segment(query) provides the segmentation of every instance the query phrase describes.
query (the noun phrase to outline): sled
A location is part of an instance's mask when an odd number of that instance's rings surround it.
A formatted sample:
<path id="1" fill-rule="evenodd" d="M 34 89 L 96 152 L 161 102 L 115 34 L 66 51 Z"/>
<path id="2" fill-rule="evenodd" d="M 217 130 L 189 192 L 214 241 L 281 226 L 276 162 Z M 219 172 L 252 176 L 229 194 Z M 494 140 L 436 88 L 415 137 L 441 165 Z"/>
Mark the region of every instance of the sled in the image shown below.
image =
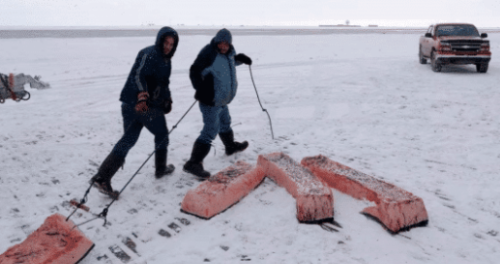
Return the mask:
<path id="1" fill-rule="evenodd" d="M 41 89 L 50 88 L 50 84 L 40 81 L 40 76 L 35 76 L 34 78 L 29 75 L 19 74 L 15 75 L 11 73 L 7 75 L 0 73 L 0 103 L 4 103 L 6 99 L 11 99 L 17 102 L 19 102 L 23 100 L 26 101 L 30 99 L 30 93 L 23 88 L 25 84 L 29 83 L 31 88 Z"/>

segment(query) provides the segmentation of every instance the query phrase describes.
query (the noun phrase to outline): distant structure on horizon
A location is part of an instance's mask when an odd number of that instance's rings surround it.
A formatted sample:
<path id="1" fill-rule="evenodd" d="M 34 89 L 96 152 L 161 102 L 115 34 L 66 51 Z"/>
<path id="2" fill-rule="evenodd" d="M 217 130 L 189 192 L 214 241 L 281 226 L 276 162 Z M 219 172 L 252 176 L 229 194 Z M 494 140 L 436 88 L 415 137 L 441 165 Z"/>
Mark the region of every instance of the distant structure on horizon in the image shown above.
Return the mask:
<path id="1" fill-rule="evenodd" d="M 361 25 L 348 25 L 342 24 L 338 24 L 336 25 L 319 25 L 319 27 L 361 27 Z"/>
<path id="2" fill-rule="evenodd" d="M 319 25 L 319 27 L 362 27 L 359 25 L 350 25 L 350 21 L 348 20 L 346 20 L 345 24 L 329 25 Z"/>
<path id="3" fill-rule="evenodd" d="M 368 27 L 378 27 L 378 25 L 376 25 L 370 24 L 372 25 L 368 25 Z"/>

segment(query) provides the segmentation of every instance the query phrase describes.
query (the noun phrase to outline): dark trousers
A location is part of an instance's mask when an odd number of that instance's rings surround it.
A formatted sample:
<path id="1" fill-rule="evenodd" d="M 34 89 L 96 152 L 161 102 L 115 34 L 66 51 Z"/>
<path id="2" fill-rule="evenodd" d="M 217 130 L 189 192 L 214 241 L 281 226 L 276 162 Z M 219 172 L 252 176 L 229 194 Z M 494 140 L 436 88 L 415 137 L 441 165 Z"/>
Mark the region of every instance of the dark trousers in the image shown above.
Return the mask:
<path id="1" fill-rule="evenodd" d="M 112 151 L 116 155 L 122 157 L 126 157 L 130 149 L 134 146 L 138 139 L 141 131 L 144 126 L 155 136 L 155 149 L 159 150 L 162 149 L 167 149 L 168 143 L 169 145 L 168 131 L 165 117 L 162 109 L 152 107 L 144 114 L 140 114 L 135 111 L 134 106 L 123 103 L 122 106 L 122 113 L 124 129 L 124 134 L 115 146 Z"/>

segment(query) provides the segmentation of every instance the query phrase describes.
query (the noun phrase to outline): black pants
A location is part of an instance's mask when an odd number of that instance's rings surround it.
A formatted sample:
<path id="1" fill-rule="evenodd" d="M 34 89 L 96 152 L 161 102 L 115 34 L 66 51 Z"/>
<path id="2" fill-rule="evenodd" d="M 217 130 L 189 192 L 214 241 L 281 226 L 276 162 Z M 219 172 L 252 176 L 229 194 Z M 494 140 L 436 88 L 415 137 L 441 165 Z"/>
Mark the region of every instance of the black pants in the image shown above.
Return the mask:
<path id="1" fill-rule="evenodd" d="M 141 131 L 144 126 L 155 136 L 155 149 L 167 149 L 169 141 L 166 120 L 162 109 L 152 107 L 144 114 L 140 114 L 135 111 L 134 106 L 123 103 L 122 106 L 122 113 L 124 128 L 125 132 L 112 151 L 115 154 L 122 157 L 126 157 L 130 149 L 134 146 L 138 139 Z"/>

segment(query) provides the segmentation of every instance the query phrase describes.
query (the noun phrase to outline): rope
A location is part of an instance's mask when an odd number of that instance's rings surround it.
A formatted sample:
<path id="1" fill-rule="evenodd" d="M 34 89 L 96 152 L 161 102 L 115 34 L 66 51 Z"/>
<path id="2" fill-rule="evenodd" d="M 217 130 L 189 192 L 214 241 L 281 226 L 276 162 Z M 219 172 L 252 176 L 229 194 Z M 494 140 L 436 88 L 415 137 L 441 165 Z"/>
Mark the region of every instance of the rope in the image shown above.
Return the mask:
<path id="1" fill-rule="evenodd" d="M 95 181 L 95 179 L 92 179 L 90 183 L 90 185 L 84 195 L 84 196 L 76 206 L 76 207 L 72 213 L 66 218 L 66 223 L 70 218 L 81 206 L 87 202 L 87 196 L 91 189 Z M 134 124 L 137 119 L 137 116 L 125 131 L 125 133 L 128 132 L 132 125 L 133 124 Z M 77 226 L 79 226 L 78 224 Z M 123 168 L 123 165 L 122 166 Z"/>
<path id="2" fill-rule="evenodd" d="M 96 218 L 92 219 L 80 224 L 79 224 L 75 226 L 79 226 L 82 225 L 99 218 L 103 218 L 104 222 L 103 226 L 105 226 L 107 222 L 107 214 L 110 207 L 117 199 L 122 193 L 130 183 L 137 175 L 139 172 L 154 154 L 155 154 L 157 150 L 155 147 L 155 149 L 147 158 L 133 175 L 128 181 L 122 188 L 117 196 L 113 198 L 113 199 L 103 210 Z M 168 133 L 167 136 L 163 139 L 159 145 L 161 145 L 167 138 L 171 133 L 184 118 L 193 107 L 196 103 L 198 101 L 195 101 L 180 119 L 172 128 Z M 88 193 L 94 182 L 95 181 L 92 181 L 90 186 L 86 193 L 85 194 L 84 199 L 82 199 L 80 205 L 86 202 L 86 200 L 84 200 L 86 197 Z M 66 222 L 69 218 L 74 212 L 66 219 Z M 75 210 L 78 209 L 78 205 Z"/>
<path id="3" fill-rule="evenodd" d="M 99 215 L 97 216 L 96 217 L 86 221 L 77 225 L 73 226 L 73 228 L 71 228 L 71 230 L 77 227 L 88 223 L 97 219 L 101 218 Z M 105 224 L 103 225 L 106 225 L 106 221 L 105 219 Z"/>
<path id="4" fill-rule="evenodd" d="M 268 109 L 264 109 L 260 100 L 257 90 L 254 80 L 252 72 L 251 66 L 249 65 L 250 74 L 253 85 L 256 93 L 259 104 L 262 110 L 262 111 L 266 112 L 267 115 L 269 120 L 271 132 L 272 138 L 274 141 L 274 135 L 272 125 L 271 119 L 269 114 L 267 110 Z"/>
<path id="5" fill-rule="evenodd" d="M 81 202 L 77 204 L 77 205 L 73 212 L 67 217 L 66 222 L 67 222 L 74 213 L 79 209 L 81 205 L 85 204 L 87 200 L 87 196 L 90 191 L 91 188 L 94 183 L 94 180 L 92 180 L 90 185 L 89 187 L 86 191 L 83 198 L 79 201 Z"/>

